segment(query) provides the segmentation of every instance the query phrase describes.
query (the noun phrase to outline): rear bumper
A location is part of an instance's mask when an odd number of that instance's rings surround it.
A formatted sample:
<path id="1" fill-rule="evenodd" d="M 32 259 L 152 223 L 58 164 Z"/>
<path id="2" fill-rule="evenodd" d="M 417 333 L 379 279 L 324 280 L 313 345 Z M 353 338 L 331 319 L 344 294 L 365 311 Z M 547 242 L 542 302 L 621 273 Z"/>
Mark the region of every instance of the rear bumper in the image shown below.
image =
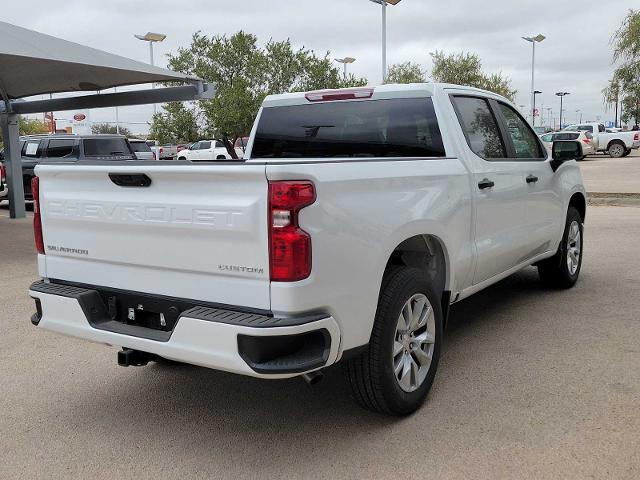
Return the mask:
<path id="1" fill-rule="evenodd" d="M 636 149 L 640 148 L 640 140 L 637 140 L 633 142 L 632 149 Z"/>
<path id="2" fill-rule="evenodd" d="M 182 311 L 171 331 L 167 332 L 123 323 L 107 318 L 101 319 L 101 314 L 92 302 L 98 294 L 98 290 L 51 283 L 37 282 L 30 287 L 30 296 L 36 300 L 37 312 L 32 318 L 32 323 L 43 329 L 104 344 L 119 346 L 154 354 L 173 360 L 229 372 L 262 378 L 289 378 L 330 365 L 337 360 L 341 332 L 332 316 L 320 315 L 282 318 L 227 309 L 198 306 Z"/>

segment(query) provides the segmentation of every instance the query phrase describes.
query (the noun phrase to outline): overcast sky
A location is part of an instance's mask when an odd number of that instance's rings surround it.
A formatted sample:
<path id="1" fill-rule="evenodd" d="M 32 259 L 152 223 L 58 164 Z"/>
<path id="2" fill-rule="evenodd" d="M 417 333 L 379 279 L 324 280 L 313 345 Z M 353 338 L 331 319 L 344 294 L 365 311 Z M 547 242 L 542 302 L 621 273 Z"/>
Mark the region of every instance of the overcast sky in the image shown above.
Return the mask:
<path id="1" fill-rule="evenodd" d="M 612 72 L 610 38 L 633 2 L 628 0 L 484 0 L 403 0 L 399 5 L 388 7 L 388 64 L 410 61 L 419 63 L 428 74 L 432 68 L 429 52 L 439 49 L 448 52 L 470 51 L 479 54 L 486 72 L 500 71 L 512 79 L 513 85 L 518 91 L 516 104 L 530 105 L 531 45 L 520 38 L 542 33 L 548 38 L 536 47 L 536 88 L 544 93 L 538 97 L 538 104 L 553 108 L 554 117 L 559 113 L 559 100 L 553 94 L 558 91 L 571 91 L 565 102 L 568 120 L 575 121 L 577 108 L 583 112 L 583 119 L 613 119 L 613 113 L 604 111 L 601 92 Z M 381 7 L 367 0 L 236 0 L 230 1 L 176 0 L 64 0 L 56 3 L 30 0 L 2 0 L 3 20 L 21 26 L 142 61 L 148 61 L 148 46 L 132 37 L 134 33 L 159 32 L 167 34 L 167 39 L 156 47 L 156 64 L 166 65 L 166 54 L 189 44 L 192 33 L 199 30 L 208 35 L 233 33 L 241 29 L 257 35 L 262 44 L 272 38 L 279 40 L 289 37 L 295 46 L 304 46 L 320 53 L 330 51 L 332 57 L 353 56 L 358 60 L 348 67 L 355 75 L 367 77 L 372 85 L 380 82 Z M 120 108 L 120 118 L 132 131 L 144 133 L 151 114 L 151 106 Z M 91 121 L 114 121 L 114 109 L 92 110 Z M 59 117 L 69 117 L 68 113 L 60 112 Z"/>

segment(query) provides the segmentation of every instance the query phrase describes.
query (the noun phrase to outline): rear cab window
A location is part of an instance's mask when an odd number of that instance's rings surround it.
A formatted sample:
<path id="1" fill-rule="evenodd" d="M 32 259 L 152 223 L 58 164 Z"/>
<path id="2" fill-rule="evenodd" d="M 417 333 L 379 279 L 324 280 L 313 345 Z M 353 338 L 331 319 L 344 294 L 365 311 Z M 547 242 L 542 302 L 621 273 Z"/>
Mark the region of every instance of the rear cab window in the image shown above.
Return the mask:
<path id="1" fill-rule="evenodd" d="M 257 128 L 251 158 L 364 158 L 387 157 L 445 157 L 445 152 L 431 97 L 419 98 L 341 101 L 285 106 L 267 107 L 263 109 Z"/>
<path id="2" fill-rule="evenodd" d="M 95 138 L 91 138 L 83 139 L 84 156 L 90 158 L 103 158 L 130 159 L 135 158 L 132 150 L 127 140 L 123 137 L 109 137 L 103 138 L 97 137 Z"/>
<path id="3" fill-rule="evenodd" d="M 135 152 L 152 152 L 152 151 L 149 145 L 145 142 L 130 142 L 131 149 Z"/>

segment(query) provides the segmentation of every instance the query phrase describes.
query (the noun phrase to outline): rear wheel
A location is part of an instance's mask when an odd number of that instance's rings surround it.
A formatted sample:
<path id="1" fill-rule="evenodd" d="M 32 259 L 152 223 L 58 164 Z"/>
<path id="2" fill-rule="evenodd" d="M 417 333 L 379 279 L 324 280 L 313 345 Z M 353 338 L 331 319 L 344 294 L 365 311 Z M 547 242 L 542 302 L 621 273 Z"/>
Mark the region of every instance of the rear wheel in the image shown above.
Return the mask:
<path id="1" fill-rule="evenodd" d="M 186 160 L 186 157 L 182 156 L 177 158 L 179 159 L 177 160 Z"/>
<path id="2" fill-rule="evenodd" d="M 556 254 L 552 257 L 543 261 L 538 264 L 538 270 L 541 281 L 546 285 L 550 287 L 564 289 L 573 287 L 577 281 L 581 268 L 583 248 L 583 221 L 578 211 L 573 207 L 569 207 L 566 222 L 565 229 L 561 243 Z"/>
<path id="3" fill-rule="evenodd" d="M 437 368 L 442 337 L 443 319 L 438 295 L 433 290 L 426 275 L 419 268 L 395 267 L 385 275 L 369 345 L 366 351 L 357 357 L 345 362 L 344 371 L 354 398 L 362 407 L 379 412 L 394 415 L 407 415 L 419 408 L 424 401 L 432 385 Z"/>
<path id="4" fill-rule="evenodd" d="M 626 150 L 626 149 L 625 145 L 620 142 L 614 142 L 609 146 L 608 150 L 608 154 L 613 158 L 619 158 L 623 156 Z"/>

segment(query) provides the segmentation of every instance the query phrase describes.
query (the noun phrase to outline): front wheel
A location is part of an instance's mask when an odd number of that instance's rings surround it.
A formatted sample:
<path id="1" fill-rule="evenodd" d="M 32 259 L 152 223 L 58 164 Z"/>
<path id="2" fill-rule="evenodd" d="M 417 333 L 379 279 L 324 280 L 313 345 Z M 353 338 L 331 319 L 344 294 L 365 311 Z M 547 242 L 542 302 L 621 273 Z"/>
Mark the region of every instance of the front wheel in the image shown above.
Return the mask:
<path id="1" fill-rule="evenodd" d="M 583 248 L 583 241 L 584 235 L 582 218 L 577 210 L 573 207 L 569 207 L 567 214 L 566 224 L 562 240 L 557 252 L 554 256 L 539 263 L 538 268 L 539 275 L 542 282 L 549 287 L 563 289 L 570 288 L 574 286 L 579 276 L 581 268 Z"/>
<path id="2" fill-rule="evenodd" d="M 434 292 L 425 273 L 416 268 L 394 267 L 384 277 L 372 332 L 367 350 L 359 356 L 347 361 L 343 368 L 354 398 L 362 407 L 378 412 L 393 415 L 409 415 L 421 406 L 430 390 L 437 369 L 443 332 L 443 317 L 438 295 Z"/>

